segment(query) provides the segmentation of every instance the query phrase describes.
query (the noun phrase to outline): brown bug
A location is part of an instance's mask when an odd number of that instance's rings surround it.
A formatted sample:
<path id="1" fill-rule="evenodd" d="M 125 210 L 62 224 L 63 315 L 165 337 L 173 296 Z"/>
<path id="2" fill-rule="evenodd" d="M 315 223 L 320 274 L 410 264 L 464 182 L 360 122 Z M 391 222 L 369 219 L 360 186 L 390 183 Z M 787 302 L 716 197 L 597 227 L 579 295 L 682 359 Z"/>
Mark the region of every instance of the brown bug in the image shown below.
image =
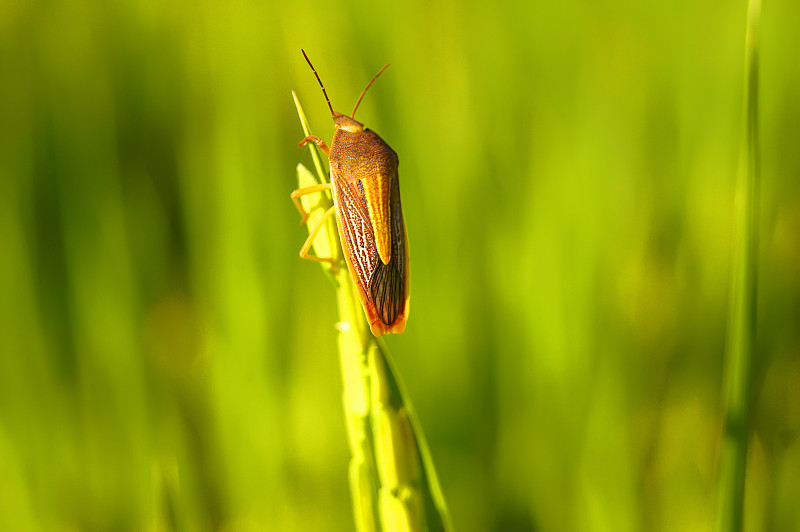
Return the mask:
<path id="1" fill-rule="evenodd" d="M 389 65 L 385 66 L 364 89 L 350 116 L 334 111 L 321 80 L 305 52 L 301 50 L 322 89 L 335 123 L 335 131 L 330 148 L 319 137 L 309 136 L 300 141 L 300 146 L 312 141 L 328 156 L 330 168 L 330 184 L 324 183 L 302 188 L 292 192 L 291 197 L 303 218 L 301 224 L 309 218 L 298 198 L 303 195 L 330 189 L 334 204 L 311 232 L 300 252 L 300 257 L 321 262 L 329 262 L 335 271 L 336 265 L 333 259 L 314 256 L 308 254 L 314 239 L 325 222 L 334 211 L 337 215 L 338 229 L 349 271 L 358 293 L 372 332 L 376 336 L 391 333 L 401 334 L 405 328 L 409 311 L 409 257 L 405 221 L 401 205 L 398 172 L 398 157 L 392 148 L 375 133 L 353 118 L 367 90 Z"/>

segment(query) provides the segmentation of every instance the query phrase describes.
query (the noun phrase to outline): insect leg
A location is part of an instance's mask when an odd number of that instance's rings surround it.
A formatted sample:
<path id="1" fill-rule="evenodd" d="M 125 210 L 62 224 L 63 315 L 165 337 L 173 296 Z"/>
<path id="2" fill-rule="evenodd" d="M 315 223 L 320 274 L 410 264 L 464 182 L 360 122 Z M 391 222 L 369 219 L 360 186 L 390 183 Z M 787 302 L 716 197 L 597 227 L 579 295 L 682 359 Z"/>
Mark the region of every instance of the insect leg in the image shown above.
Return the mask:
<path id="1" fill-rule="evenodd" d="M 315 143 L 322 151 L 326 156 L 330 157 L 330 149 L 326 143 L 321 139 L 315 136 L 311 135 L 304 138 L 299 144 L 301 147 L 307 143 L 311 141 Z"/>
<path id="2" fill-rule="evenodd" d="M 302 217 L 300 225 L 305 224 L 309 216 L 309 213 L 305 211 L 299 199 L 299 197 L 309 194 L 331 189 L 330 188 L 330 184 L 326 183 L 322 183 L 294 190 L 291 194 L 291 198 Z"/>
<path id="3" fill-rule="evenodd" d="M 309 255 L 310 248 L 319 232 L 327 220 L 334 212 L 335 208 L 331 206 L 320 219 L 318 223 L 310 233 L 299 253 L 301 258 L 323 263 L 329 263 L 335 276 L 337 273 L 337 266 L 336 261 L 329 257 L 320 257 L 313 255 Z"/>

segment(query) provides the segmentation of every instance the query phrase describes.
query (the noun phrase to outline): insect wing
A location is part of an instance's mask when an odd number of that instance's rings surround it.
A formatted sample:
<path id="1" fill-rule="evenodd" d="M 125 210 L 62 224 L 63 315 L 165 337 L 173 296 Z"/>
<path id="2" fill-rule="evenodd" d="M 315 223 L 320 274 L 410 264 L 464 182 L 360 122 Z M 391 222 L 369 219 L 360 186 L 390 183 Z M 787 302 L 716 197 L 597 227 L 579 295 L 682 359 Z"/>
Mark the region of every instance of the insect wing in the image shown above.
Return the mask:
<path id="1" fill-rule="evenodd" d="M 355 183 L 349 183 L 332 173 L 332 190 L 339 220 L 340 236 L 345 247 L 345 255 L 353 278 L 362 293 L 362 301 L 367 294 L 365 290 L 369 283 L 370 274 L 375 268 L 375 264 L 379 259 L 375 246 L 375 237 L 368 215 L 366 205 L 362 198 L 363 194 L 359 190 Z"/>
<path id="2" fill-rule="evenodd" d="M 396 172 L 392 177 L 391 222 L 391 258 L 388 264 L 383 264 L 376 249 L 374 230 L 370 222 L 362 180 L 348 182 L 332 171 L 331 183 L 338 218 L 340 235 L 345 249 L 345 257 L 352 277 L 357 287 L 373 333 L 379 335 L 390 332 L 399 334 L 404 329 L 408 311 L 408 275 L 407 244 L 404 221 L 399 196 L 399 186 Z"/>

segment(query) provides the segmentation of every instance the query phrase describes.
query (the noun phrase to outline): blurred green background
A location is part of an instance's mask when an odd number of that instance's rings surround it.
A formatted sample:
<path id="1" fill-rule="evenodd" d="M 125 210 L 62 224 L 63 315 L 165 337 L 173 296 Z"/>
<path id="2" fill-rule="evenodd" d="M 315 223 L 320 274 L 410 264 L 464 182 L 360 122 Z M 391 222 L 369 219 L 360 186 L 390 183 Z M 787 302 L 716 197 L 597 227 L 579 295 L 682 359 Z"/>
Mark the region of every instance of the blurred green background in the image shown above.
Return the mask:
<path id="1" fill-rule="evenodd" d="M 317 265 L 296 256 L 306 233 L 289 198 L 298 161 L 310 165 L 290 91 L 297 90 L 315 133 L 329 141 L 334 130 L 327 106 L 299 48 L 308 51 L 338 111 L 349 112 L 363 87 L 386 62 L 393 63 L 366 96 L 357 116 L 397 150 L 412 255 L 412 312 L 406 333 L 387 339 L 422 421 L 457 530 L 708 530 L 711 525 L 721 427 L 721 386 L 733 222 L 733 192 L 742 128 L 745 1 L 396 2 L 392 3 L 43 0 L 0 2 L 0 530 L 352 530 L 333 291 Z M 758 332 L 746 513 L 747 530 L 800 530 L 800 61 L 800 2 L 765 0 L 762 22 L 761 118 L 762 174 Z"/>

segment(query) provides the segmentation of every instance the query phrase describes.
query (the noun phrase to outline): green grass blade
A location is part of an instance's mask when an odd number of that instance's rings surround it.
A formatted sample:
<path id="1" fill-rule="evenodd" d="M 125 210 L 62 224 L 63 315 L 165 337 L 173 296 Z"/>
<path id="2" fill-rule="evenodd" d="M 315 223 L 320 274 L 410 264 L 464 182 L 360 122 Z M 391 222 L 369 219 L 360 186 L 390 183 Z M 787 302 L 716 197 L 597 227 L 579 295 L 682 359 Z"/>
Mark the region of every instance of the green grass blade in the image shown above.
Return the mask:
<path id="1" fill-rule="evenodd" d="M 745 136 L 741 153 L 740 171 L 737 179 L 735 229 L 730 310 L 728 321 L 728 338 L 725 356 L 724 404 L 725 414 L 718 487 L 716 530 L 720 532 L 742 531 L 744 521 L 744 498 L 749 428 L 749 414 L 756 329 L 757 294 L 758 220 L 758 30 L 760 14 L 760 0 L 750 0 L 748 10 L 745 70 Z"/>
<path id="2" fill-rule="evenodd" d="M 320 183 L 324 183 L 327 182 L 326 173 L 324 172 L 319 154 L 319 148 L 313 143 L 308 143 L 311 154 Z M 292 90 L 292 96 L 295 103 L 305 136 L 311 135 L 309 125 L 303 109 L 299 102 L 296 93 Z"/>

